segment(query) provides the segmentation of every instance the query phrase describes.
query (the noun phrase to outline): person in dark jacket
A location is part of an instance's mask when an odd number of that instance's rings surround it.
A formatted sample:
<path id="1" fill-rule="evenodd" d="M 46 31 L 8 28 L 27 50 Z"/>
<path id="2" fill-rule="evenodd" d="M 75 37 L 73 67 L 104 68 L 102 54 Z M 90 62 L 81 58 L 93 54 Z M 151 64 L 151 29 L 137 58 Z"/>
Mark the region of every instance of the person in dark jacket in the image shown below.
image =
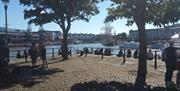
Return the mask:
<path id="1" fill-rule="evenodd" d="M 89 52 L 88 48 L 86 47 L 83 48 L 83 49 L 85 56 L 86 58 L 87 56 L 87 55 Z"/>
<path id="2" fill-rule="evenodd" d="M 19 50 L 18 49 L 18 54 L 17 52 L 16 57 L 17 59 L 22 58 L 22 56 Z"/>
<path id="3" fill-rule="evenodd" d="M 41 48 L 41 56 L 43 63 L 43 67 L 46 67 L 44 66 L 48 67 L 48 65 L 46 59 L 46 49 L 44 45 L 42 45 Z"/>
<path id="4" fill-rule="evenodd" d="M 128 48 L 127 53 L 127 58 L 133 57 L 132 56 L 132 54 L 130 53 L 132 53 L 130 48 L 129 50 Z"/>
<path id="5" fill-rule="evenodd" d="M 32 67 L 33 69 L 36 65 L 37 58 L 38 56 L 38 50 L 35 44 L 35 42 L 33 42 L 31 47 L 29 51 L 31 57 L 32 63 Z"/>
<path id="6" fill-rule="evenodd" d="M 139 54 L 138 49 L 136 49 L 133 55 L 134 58 L 138 58 L 138 52 Z"/>
<path id="7" fill-rule="evenodd" d="M 28 54 L 26 50 L 25 49 L 23 55 L 25 59 L 25 62 L 27 62 Z"/>
<path id="8" fill-rule="evenodd" d="M 123 54 L 122 49 L 120 49 L 118 55 L 117 54 L 118 57 L 122 57 Z"/>
<path id="9" fill-rule="evenodd" d="M 173 41 L 170 41 L 169 43 L 170 47 L 167 47 L 164 51 L 165 58 L 164 59 L 166 66 L 165 81 L 165 85 L 169 82 L 173 81 L 172 80 L 173 73 L 176 68 L 176 64 L 177 58 L 176 48 L 172 46 L 174 45 Z"/>

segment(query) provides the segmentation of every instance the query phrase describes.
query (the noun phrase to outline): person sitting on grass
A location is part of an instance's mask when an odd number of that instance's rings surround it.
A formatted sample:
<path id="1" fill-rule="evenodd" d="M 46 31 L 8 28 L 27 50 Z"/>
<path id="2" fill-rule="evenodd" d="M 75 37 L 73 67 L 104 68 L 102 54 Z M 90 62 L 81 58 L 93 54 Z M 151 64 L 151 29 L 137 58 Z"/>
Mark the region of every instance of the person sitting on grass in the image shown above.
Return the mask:
<path id="1" fill-rule="evenodd" d="M 19 50 L 18 51 L 16 55 L 17 60 L 18 59 L 23 57 L 22 56 Z"/>
<path id="2" fill-rule="evenodd" d="M 94 53 L 96 55 L 98 55 L 99 49 L 100 48 L 97 48 Z"/>
<path id="3" fill-rule="evenodd" d="M 130 48 L 129 50 L 128 48 L 127 53 L 127 58 L 133 57 L 132 56 L 132 54 L 130 53 L 132 53 Z"/>
<path id="4" fill-rule="evenodd" d="M 87 55 L 89 52 L 88 48 L 86 47 L 83 48 L 83 49 L 85 56 L 86 58 L 87 56 Z"/>
<path id="5" fill-rule="evenodd" d="M 138 52 L 139 54 L 138 49 L 136 49 L 133 55 L 134 58 L 138 58 Z"/>
<path id="6" fill-rule="evenodd" d="M 152 52 L 150 48 L 147 54 L 147 59 L 149 60 L 153 60 L 154 57 Z"/>
<path id="7" fill-rule="evenodd" d="M 83 56 L 84 52 L 85 51 L 79 50 L 79 55 L 80 53 L 79 57 Z"/>
<path id="8" fill-rule="evenodd" d="M 122 49 L 120 49 L 118 54 L 117 57 L 122 57 L 123 54 Z"/>
<path id="9" fill-rule="evenodd" d="M 100 48 L 98 52 L 98 55 L 103 55 L 103 48 Z"/>
<path id="10" fill-rule="evenodd" d="M 106 48 L 104 52 L 104 55 L 107 56 L 108 54 L 108 48 Z"/>

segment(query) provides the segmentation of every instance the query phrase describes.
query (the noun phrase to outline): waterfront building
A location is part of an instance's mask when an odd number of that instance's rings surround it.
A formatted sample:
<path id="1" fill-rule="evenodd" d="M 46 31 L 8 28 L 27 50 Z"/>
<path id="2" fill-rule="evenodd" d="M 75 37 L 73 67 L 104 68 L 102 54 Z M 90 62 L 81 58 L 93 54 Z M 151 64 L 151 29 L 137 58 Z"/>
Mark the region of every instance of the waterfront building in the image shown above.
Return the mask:
<path id="1" fill-rule="evenodd" d="M 94 34 L 90 34 L 84 33 L 86 34 L 80 33 L 73 33 L 75 34 L 70 33 L 69 35 L 70 39 L 73 39 L 73 41 L 85 41 L 83 42 L 91 41 L 95 41 L 96 37 L 96 35 Z"/>
<path id="2" fill-rule="evenodd" d="M 151 29 L 147 29 L 146 32 L 146 39 L 148 42 L 157 41 L 166 41 L 171 39 L 171 35 L 172 36 L 177 33 L 180 33 L 180 24 L 175 24 L 177 25 L 174 25 L 164 28 Z M 131 41 L 139 41 L 139 34 L 137 30 L 130 30 L 129 33 L 128 40 Z"/>
<path id="3" fill-rule="evenodd" d="M 39 42 L 40 40 L 40 38 L 41 32 L 32 32 L 31 28 L 32 27 L 28 26 L 27 30 L 20 29 L 16 29 L 8 28 L 9 42 L 9 44 L 24 44 L 24 43 L 29 45 L 29 43 L 33 42 L 31 41 Z M 46 38 L 47 41 L 51 41 L 52 42 L 56 40 L 57 38 L 58 40 L 58 37 L 62 36 L 62 33 L 59 31 L 48 31 L 47 30 L 43 31 L 45 33 L 43 33 L 45 38 Z M 5 34 L 6 34 L 5 32 L 5 28 L 4 27 L 0 27 L 0 38 L 5 38 Z"/>

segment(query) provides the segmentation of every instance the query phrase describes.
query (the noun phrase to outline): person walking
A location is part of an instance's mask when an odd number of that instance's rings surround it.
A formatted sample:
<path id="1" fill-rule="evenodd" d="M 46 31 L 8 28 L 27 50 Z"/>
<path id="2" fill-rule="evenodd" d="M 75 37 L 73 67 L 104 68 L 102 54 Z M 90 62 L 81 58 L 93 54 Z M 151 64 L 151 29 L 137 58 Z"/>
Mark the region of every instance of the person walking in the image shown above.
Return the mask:
<path id="1" fill-rule="evenodd" d="M 138 57 L 139 51 L 138 50 L 137 48 L 133 54 L 133 56 L 136 60 Z"/>
<path id="2" fill-rule="evenodd" d="M 174 43 L 175 42 L 171 41 L 170 40 L 169 45 L 171 45 L 164 50 L 164 56 L 165 54 L 164 58 L 165 57 L 164 59 L 166 67 L 165 80 L 165 85 L 169 84 L 168 83 L 172 81 L 172 79 L 173 73 L 176 68 L 177 57 L 177 53 L 176 52 L 177 48 L 174 47 Z"/>
<path id="3" fill-rule="evenodd" d="M 36 65 L 37 58 L 38 56 L 38 50 L 35 44 L 35 42 L 33 42 L 31 47 L 29 51 L 31 57 L 32 63 L 32 67 L 33 69 Z"/>
<path id="4" fill-rule="evenodd" d="M 46 50 L 45 45 L 42 45 L 41 48 L 41 56 L 43 63 L 43 67 L 47 66 L 45 67 L 48 68 L 48 65 L 46 59 Z"/>

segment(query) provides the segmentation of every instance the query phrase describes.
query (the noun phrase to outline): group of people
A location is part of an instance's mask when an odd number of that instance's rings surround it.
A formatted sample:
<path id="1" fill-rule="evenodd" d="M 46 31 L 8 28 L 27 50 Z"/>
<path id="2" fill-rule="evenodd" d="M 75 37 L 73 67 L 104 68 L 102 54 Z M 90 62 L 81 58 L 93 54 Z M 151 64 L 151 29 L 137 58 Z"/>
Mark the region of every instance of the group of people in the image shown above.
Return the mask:
<path id="1" fill-rule="evenodd" d="M 29 50 L 29 54 L 31 58 L 32 62 L 32 65 L 33 69 L 36 65 L 36 62 L 39 55 L 40 59 L 42 59 L 43 63 L 43 67 L 46 67 L 44 66 L 48 67 L 46 59 L 46 49 L 44 44 L 40 43 L 39 44 L 39 51 L 37 47 L 36 48 L 36 43 L 34 42 L 33 41 L 32 45 Z"/>
<path id="2" fill-rule="evenodd" d="M 33 69 L 36 65 L 37 58 L 40 57 L 40 58 L 43 62 L 43 67 L 46 67 L 44 66 L 48 67 L 46 59 L 46 50 L 45 45 L 40 42 L 39 44 L 39 48 L 36 47 L 36 43 L 34 42 L 33 41 L 32 45 L 28 51 L 28 53 L 25 49 L 22 56 L 22 54 L 21 54 L 19 50 L 18 51 L 16 55 L 17 60 L 18 59 L 21 58 L 25 58 L 25 62 L 27 62 L 28 55 L 29 56 L 30 56 L 32 63 L 32 65 Z"/>
<path id="3" fill-rule="evenodd" d="M 79 57 L 83 56 L 84 54 L 86 58 L 87 56 L 87 54 L 90 53 L 89 49 L 86 47 L 84 47 L 83 50 L 76 50 L 78 55 L 79 54 L 80 54 Z"/>
<path id="4" fill-rule="evenodd" d="M 166 86 L 170 83 L 172 82 L 173 72 L 177 69 L 179 72 L 178 72 L 176 81 L 178 81 L 175 83 L 180 85 L 180 65 L 180 61 L 177 61 L 178 57 L 180 60 L 180 53 L 177 52 L 177 48 L 175 47 L 174 46 L 174 42 L 172 41 L 169 42 L 169 47 L 165 48 L 162 54 L 162 61 L 166 62 L 165 63 L 166 68 L 165 77 L 164 81 L 165 79 L 165 84 Z M 152 51 L 151 50 L 150 48 L 147 53 L 147 60 L 153 60 L 154 56 Z M 134 54 L 133 55 L 134 58 L 138 58 L 138 54 L 139 54 L 138 50 L 135 50 Z M 122 49 L 120 49 L 119 54 L 116 56 L 120 57 L 124 55 Z M 127 57 L 130 57 L 131 56 L 131 52 L 128 48 L 127 53 Z"/>
<path id="5" fill-rule="evenodd" d="M 124 50 L 124 53 L 122 49 L 120 49 L 118 55 L 117 53 L 117 57 L 122 57 L 126 56 L 128 58 L 132 57 L 132 53 L 131 49 L 128 49 L 126 53 Z M 154 58 L 153 52 L 152 52 L 150 48 L 147 53 L 147 60 L 153 60 Z M 136 49 L 133 54 L 133 58 L 136 58 L 134 59 L 138 58 L 139 54 L 139 50 L 137 49 Z M 127 56 L 126 54 L 127 52 Z"/>
<path id="6" fill-rule="evenodd" d="M 76 52 L 77 50 L 77 54 L 81 54 L 78 56 L 83 56 L 84 54 L 86 58 L 87 56 L 87 54 L 93 54 L 94 53 L 96 55 L 102 55 L 102 54 L 106 56 L 108 56 L 112 55 L 111 50 L 110 48 L 106 48 L 103 53 L 103 48 L 98 48 L 94 51 L 92 47 L 89 52 L 89 49 L 86 47 L 84 47 L 83 50 L 78 50 L 77 48 Z"/>

